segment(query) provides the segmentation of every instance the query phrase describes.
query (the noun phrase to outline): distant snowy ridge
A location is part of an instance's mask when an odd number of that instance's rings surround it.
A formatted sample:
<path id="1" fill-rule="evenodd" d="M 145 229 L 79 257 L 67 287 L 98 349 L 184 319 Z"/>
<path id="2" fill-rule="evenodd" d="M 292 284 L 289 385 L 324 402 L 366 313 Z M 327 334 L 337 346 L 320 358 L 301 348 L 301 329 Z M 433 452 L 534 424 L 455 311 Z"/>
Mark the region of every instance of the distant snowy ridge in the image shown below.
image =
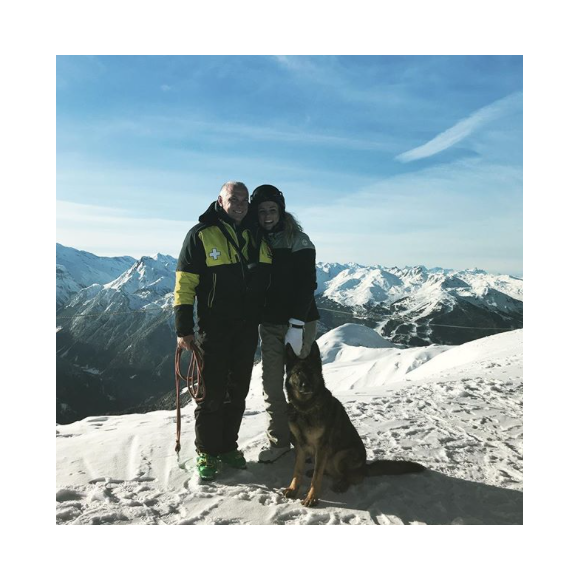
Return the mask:
<path id="1" fill-rule="evenodd" d="M 110 258 L 106 257 L 100 257 L 90 253 L 61 245 L 56 243 L 56 296 L 57 308 L 62 306 L 83 288 L 96 284 L 105 284 L 116 278 L 132 266 L 135 262 L 134 258 L 127 256 Z"/>
<path id="2" fill-rule="evenodd" d="M 171 389 L 175 336 L 173 309 L 173 295 L 177 262 L 172 256 L 157 254 L 136 260 L 130 259 L 127 268 L 121 266 L 124 259 L 99 258 L 76 250 L 57 246 L 57 253 L 68 258 L 68 266 L 57 266 L 57 280 L 70 296 L 57 310 L 57 418 L 63 423 L 94 413 L 140 411 L 168 407 L 166 396 Z M 369 328 L 360 327 L 353 335 L 328 334 L 326 339 L 335 341 L 328 349 L 326 361 L 334 360 L 340 350 L 342 357 L 356 356 L 358 346 L 379 348 L 396 346 L 389 355 L 398 360 L 397 373 L 401 375 L 410 367 L 404 347 L 458 344 L 491 334 L 522 326 L 523 303 L 510 295 L 523 296 L 522 281 L 508 276 L 500 277 L 473 270 L 458 272 L 443 269 L 366 267 L 355 264 L 340 265 L 319 263 L 317 269 L 319 289 L 316 298 L 321 316 L 317 333 L 323 334 L 348 322 L 360 322 Z M 99 281 L 89 285 L 89 273 L 97 270 L 101 267 Z M 85 275 L 75 280 L 70 271 Z M 91 377 L 86 368 L 99 371 Z"/>
<path id="3" fill-rule="evenodd" d="M 523 280 L 507 275 L 493 275 L 481 270 L 464 270 L 460 271 L 438 268 L 428 269 L 422 266 L 404 268 L 377 266 L 368 267 L 352 263 L 346 265 L 317 263 L 317 276 L 318 288 L 316 293 L 343 305 L 358 307 L 365 307 L 378 305 L 387 306 L 400 299 L 424 289 L 424 293 L 433 292 L 445 287 L 449 288 L 453 284 L 462 285 L 478 297 L 484 296 L 493 289 L 517 300 L 523 301 Z"/>

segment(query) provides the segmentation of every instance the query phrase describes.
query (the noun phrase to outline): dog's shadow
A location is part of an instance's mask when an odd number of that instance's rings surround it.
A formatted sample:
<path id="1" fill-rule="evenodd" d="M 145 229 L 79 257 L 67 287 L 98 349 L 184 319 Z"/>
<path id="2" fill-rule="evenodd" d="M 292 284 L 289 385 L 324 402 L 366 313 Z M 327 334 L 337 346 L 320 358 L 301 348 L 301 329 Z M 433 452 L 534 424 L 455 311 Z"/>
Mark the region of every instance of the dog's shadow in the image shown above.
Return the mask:
<path id="1" fill-rule="evenodd" d="M 432 469 L 421 473 L 367 478 L 361 484 L 352 486 L 344 494 L 331 491 L 332 479 L 324 476 L 321 498 L 317 507 L 307 509 L 335 508 L 368 512 L 375 524 L 402 523 L 406 524 L 419 523 L 434 525 L 465 524 L 508 525 L 523 525 L 523 492 L 465 480 L 445 475 Z M 268 489 L 281 491 L 290 482 L 293 462 L 292 458 L 283 458 L 274 464 L 268 465 L 248 461 L 248 469 L 241 473 L 231 473 L 219 481 L 226 485 L 237 485 L 241 483 L 261 490 Z M 305 475 L 300 492 L 300 500 L 306 495 L 311 479 Z M 288 499 L 289 504 L 301 505 L 299 499 Z"/>
<path id="2" fill-rule="evenodd" d="M 368 478 L 358 486 L 353 486 L 344 494 L 335 493 L 325 487 L 330 481 L 326 480 L 320 505 L 336 506 L 367 510 L 375 523 L 391 523 L 391 515 L 405 524 L 420 523 L 435 525 L 463 524 L 506 525 L 523 525 L 523 492 L 448 476 L 433 470 L 428 470 L 422 473 Z"/>

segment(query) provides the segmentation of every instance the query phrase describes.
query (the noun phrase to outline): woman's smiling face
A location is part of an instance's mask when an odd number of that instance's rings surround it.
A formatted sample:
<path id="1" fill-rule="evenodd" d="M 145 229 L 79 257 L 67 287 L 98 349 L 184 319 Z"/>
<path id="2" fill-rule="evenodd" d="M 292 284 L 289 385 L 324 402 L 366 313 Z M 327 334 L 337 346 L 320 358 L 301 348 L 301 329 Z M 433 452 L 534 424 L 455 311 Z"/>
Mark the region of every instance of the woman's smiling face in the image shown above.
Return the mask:
<path id="1" fill-rule="evenodd" d="M 278 204 L 272 201 L 266 201 L 258 204 L 258 221 L 260 226 L 267 231 L 271 231 L 279 222 L 280 216 L 279 208 Z"/>

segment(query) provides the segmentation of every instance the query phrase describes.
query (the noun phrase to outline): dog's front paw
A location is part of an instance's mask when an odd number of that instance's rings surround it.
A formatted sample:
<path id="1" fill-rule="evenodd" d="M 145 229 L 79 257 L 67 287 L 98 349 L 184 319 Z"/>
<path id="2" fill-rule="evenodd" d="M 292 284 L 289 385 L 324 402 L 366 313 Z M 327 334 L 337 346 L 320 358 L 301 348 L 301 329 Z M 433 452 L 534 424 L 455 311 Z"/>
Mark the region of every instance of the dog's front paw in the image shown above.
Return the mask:
<path id="1" fill-rule="evenodd" d="M 283 493 L 285 497 L 290 498 L 296 498 L 296 497 L 298 493 L 298 488 L 288 487 L 283 490 Z"/>
<path id="2" fill-rule="evenodd" d="M 317 505 L 318 503 L 318 499 L 311 490 L 310 491 L 306 497 L 302 502 L 302 504 L 306 507 L 312 507 Z"/>

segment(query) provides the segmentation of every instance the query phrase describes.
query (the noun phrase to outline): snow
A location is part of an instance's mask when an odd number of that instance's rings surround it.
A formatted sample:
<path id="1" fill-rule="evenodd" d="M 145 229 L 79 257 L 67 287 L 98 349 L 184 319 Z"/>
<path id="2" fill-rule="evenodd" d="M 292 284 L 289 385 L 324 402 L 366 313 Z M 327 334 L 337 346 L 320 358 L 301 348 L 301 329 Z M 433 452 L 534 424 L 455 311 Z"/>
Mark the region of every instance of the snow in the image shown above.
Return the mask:
<path id="1" fill-rule="evenodd" d="M 297 500 L 286 499 L 281 492 L 290 482 L 293 460 L 290 453 L 273 465 L 257 464 L 257 455 L 265 440 L 266 417 L 262 397 L 260 364 L 255 367 L 238 443 L 249 461 L 247 471 L 225 468 L 214 482 L 201 482 L 194 470 L 194 405 L 183 408 L 180 464 L 175 453 L 175 411 L 163 411 L 134 415 L 91 417 L 69 425 L 57 425 L 56 516 L 57 524 L 214 524 L 323 524 L 378 525 L 421 524 L 521 524 L 523 503 L 522 380 L 523 363 L 522 350 L 523 330 L 508 332 L 455 347 L 394 348 L 373 331 L 356 325 L 345 325 L 319 338 L 327 386 L 341 400 L 365 443 L 370 460 L 381 458 L 413 459 L 429 467 L 427 472 L 405 476 L 369 478 L 340 495 L 331 491 L 325 478 L 320 505 L 307 509 Z"/>
<path id="2" fill-rule="evenodd" d="M 346 265 L 317 263 L 317 293 L 337 303 L 353 307 L 379 304 L 387 306 L 400 299 L 409 296 L 416 297 L 420 301 L 434 303 L 450 290 L 461 291 L 462 287 L 468 295 L 480 298 L 486 296 L 490 290 L 500 293 L 523 302 L 523 280 L 511 276 L 490 274 L 482 270 L 466 270 L 458 271 L 440 268 L 428 269 L 422 266 L 400 268 L 396 267 L 386 267 L 378 265 L 369 267 L 351 263 Z"/>
<path id="3" fill-rule="evenodd" d="M 409 378 L 418 379 L 437 375 L 448 377 L 454 374 L 462 374 L 472 369 L 502 367 L 502 373 L 512 377 L 514 373 L 518 374 L 522 371 L 510 363 L 521 360 L 523 329 L 507 333 L 490 336 L 454 347 L 410 374 Z"/>
<path id="4" fill-rule="evenodd" d="M 65 268 L 76 281 L 83 286 L 87 286 L 93 283 L 98 283 L 102 284 L 117 277 L 134 263 L 135 259 L 129 256 L 113 257 L 115 258 L 97 256 L 92 253 L 65 246 L 58 243 L 56 245 L 56 260 L 58 265 Z"/>
<path id="5" fill-rule="evenodd" d="M 82 289 L 73 297 L 68 306 L 76 309 L 75 313 L 77 317 L 70 325 L 74 326 L 84 324 L 80 316 L 107 313 L 143 311 L 156 318 L 163 309 L 172 308 L 175 277 L 176 259 L 157 253 L 154 257 L 144 256 L 116 278 L 105 284 L 94 284 Z"/>
<path id="6" fill-rule="evenodd" d="M 349 323 L 347 323 L 328 332 L 317 340 L 321 353 L 322 363 L 333 362 L 338 354 L 345 346 L 371 348 L 393 348 L 396 346 L 388 340 L 384 338 L 374 330 L 365 326 Z"/>

